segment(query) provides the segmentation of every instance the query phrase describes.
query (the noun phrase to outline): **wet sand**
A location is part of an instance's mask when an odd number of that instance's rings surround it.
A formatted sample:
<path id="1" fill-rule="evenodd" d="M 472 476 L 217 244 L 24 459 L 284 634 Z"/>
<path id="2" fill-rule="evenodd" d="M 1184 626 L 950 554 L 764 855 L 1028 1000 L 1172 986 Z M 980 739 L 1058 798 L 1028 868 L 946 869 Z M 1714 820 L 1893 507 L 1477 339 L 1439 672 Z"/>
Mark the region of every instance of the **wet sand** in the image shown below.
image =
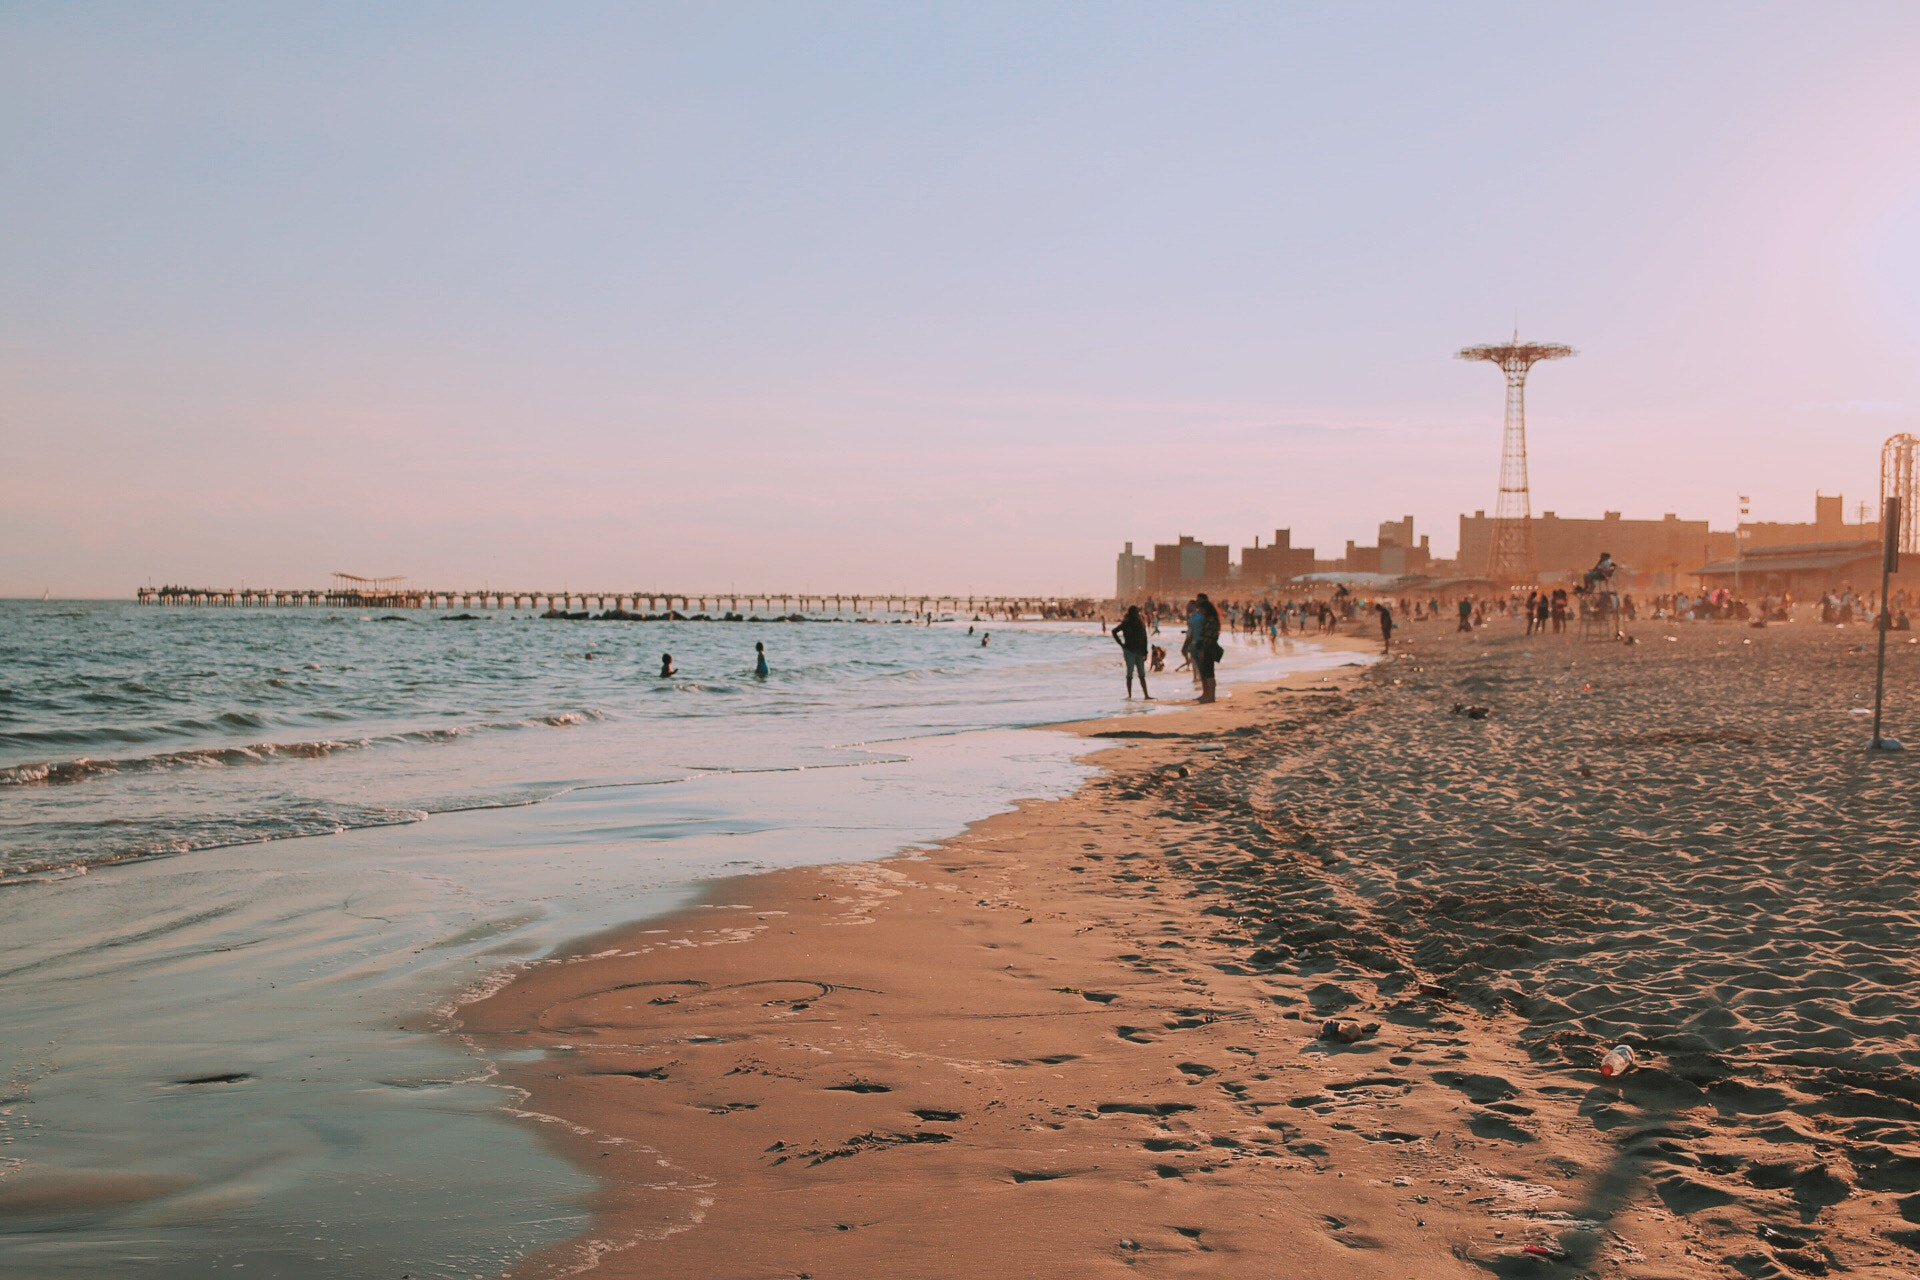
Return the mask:
<path id="1" fill-rule="evenodd" d="M 1073 797 L 990 819 L 927 855 L 726 881 L 699 907 L 534 966 L 464 1014 L 463 1034 L 507 1068 L 530 1121 L 602 1181 L 589 1237 L 526 1261 L 519 1275 L 814 1277 L 1156 1274 L 1295 1277 L 1920 1275 L 1920 1042 L 1912 897 L 1920 826 L 1905 758 L 1864 757 L 1871 631 L 1641 623 L 1634 646 L 1415 627 L 1399 658 L 1362 674 L 1315 677 L 1158 718 L 1083 726 L 1107 771 Z M 1895 653 L 1891 728 L 1920 703 L 1920 648 Z M 1625 1038 L 1646 1065 L 1617 1084 L 1597 1074 L 1599 1053 Z M 1379 1026 L 1352 1045 L 1318 1038 L 1330 1016 Z M 1456 701 L 1489 706 L 1484 721 L 1449 713 Z"/>

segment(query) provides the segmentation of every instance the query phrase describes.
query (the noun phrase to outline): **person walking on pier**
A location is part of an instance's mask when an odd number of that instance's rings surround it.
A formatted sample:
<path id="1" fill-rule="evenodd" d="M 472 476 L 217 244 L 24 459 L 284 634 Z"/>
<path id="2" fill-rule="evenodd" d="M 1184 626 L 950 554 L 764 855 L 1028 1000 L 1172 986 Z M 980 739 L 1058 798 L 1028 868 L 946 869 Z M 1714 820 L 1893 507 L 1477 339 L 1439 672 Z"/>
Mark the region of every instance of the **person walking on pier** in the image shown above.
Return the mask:
<path id="1" fill-rule="evenodd" d="M 756 652 L 755 668 L 754 673 L 755 677 L 763 680 L 769 677 L 769 670 L 764 649 L 764 642 L 756 642 L 755 648 Z"/>
<path id="2" fill-rule="evenodd" d="M 1152 700 L 1147 685 L 1147 672 L 1150 646 L 1145 623 L 1138 605 L 1131 605 L 1121 622 L 1113 628 L 1113 636 L 1122 651 L 1125 665 L 1125 679 L 1128 699 L 1132 699 L 1134 676 L 1138 672 L 1142 699 Z"/>

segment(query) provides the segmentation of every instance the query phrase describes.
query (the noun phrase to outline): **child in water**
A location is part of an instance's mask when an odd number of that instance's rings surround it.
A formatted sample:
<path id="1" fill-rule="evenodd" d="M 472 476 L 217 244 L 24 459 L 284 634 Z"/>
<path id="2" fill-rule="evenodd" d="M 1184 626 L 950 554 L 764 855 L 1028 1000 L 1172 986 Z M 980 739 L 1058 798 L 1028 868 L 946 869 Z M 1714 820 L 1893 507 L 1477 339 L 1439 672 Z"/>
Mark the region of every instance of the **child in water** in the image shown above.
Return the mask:
<path id="1" fill-rule="evenodd" d="M 756 658 L 754 674 L 757 678 L 764 679 L 769 676 L 769 670 L 765 655 L 763 642 L 756 642 L 755 648 L 756 652 Z"/>
<path id="2" fill-rule="evenodd" d="M 664 653 L 662 657 L 659 677 L 664 679 L 677 675 L 677 670 L 674 666 L 671 653 Z"/>

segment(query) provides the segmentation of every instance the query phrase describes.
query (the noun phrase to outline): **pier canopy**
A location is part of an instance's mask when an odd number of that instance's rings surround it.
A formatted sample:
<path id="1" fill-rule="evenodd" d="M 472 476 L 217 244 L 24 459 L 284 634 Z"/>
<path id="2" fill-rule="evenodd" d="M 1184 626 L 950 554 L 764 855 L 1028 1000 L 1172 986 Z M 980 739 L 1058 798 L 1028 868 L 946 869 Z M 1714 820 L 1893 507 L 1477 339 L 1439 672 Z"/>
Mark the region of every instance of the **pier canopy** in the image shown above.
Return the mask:
<path id="1" fill-rule="evenodd" d="M 338 592 L 386 595 L 403 590 L 408 580 L 404 574 L 384 577 L 366 577 L 337 571 L 332 574 L 334 589 Z"/>

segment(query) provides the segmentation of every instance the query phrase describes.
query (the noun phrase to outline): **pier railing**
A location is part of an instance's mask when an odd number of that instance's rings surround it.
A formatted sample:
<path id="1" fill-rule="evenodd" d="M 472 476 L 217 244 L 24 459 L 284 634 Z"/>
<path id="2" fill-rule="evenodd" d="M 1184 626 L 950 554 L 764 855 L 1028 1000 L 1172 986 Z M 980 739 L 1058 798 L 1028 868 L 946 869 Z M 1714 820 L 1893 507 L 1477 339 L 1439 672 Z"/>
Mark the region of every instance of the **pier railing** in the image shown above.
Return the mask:
<path id="1" fill-rule="evenodd" d="M 1094 617 L 1097 602 L 1090 598 L 876 593 L 868 594 L 535 590 L 445 590 L 411 589 L 385 592 L 170 586 L 140 588 L 136 593 L 139 604 L 178 607 L 276 608 L 311 607 L 403 609 L 429 608 L 540 609 L 563 611 L 592 608 L 635 615 L 739 613 L 772 613 L 775 618 L 808 612 L 930 614 L 966 612 L 985 616 Z"/>

